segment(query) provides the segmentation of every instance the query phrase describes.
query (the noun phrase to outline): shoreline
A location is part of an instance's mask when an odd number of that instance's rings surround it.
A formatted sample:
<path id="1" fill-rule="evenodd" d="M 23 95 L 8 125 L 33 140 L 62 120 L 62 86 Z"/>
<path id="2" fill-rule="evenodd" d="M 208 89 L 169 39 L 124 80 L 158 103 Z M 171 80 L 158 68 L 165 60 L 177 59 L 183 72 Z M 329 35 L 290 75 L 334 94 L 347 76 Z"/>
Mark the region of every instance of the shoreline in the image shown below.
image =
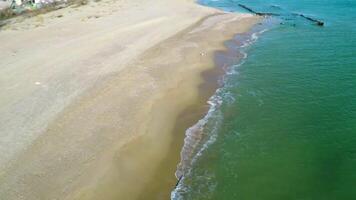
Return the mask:
<path id="1" fill-rule="evenodd" d="M 175 183 L 174 171 L 177 163 L 167 162 L 175 153 L 178 162 L 182 141 L 175 140 L 186 137 L 182 131 L 192 125 L 204 115 L 207 109 L 206 101 L 214 92 L 212 80 L 206 83 L 202 75 L 210 70 L 218 70 L 214 65 L 214 52 L 225 49 L 223 42 L 237 34 L 248 31 L 260 19 L 247 14 L 230 14 L 208 9 L 203 18 L 165 39 L 157 38 L 158 43 L 133 56 L 133 62 L 127 63 L 119 72 L 113 71 L 96 81 L 95 85 L 82 94 L 64 108 L 46 128 L 45 133 L 40 135 L 17 159 L 5 173 L 0 175 L 0 195 L 13 199 L 26 193 L 28 199 L 36 199 L 40 196 L 48 198 L 79 199 L 118 199 L 143 199 L 148 197 L 166 199 L 170 193 Z M 171 174 L 171 178 L 162 177 L 162 173 Z M 156 176 L 163 178 L 161 182 L 157 182 Z M 151 23 L 162 23 L 159 18 Z M 173 173 L 168 173 L 174 167 Z M 211 79 L 217 78 L 212 74 Z M 173 181 L 173 186 L 168 186 Z M 199 7 L 193 9 L 204 9 Z"/>
<path id="2" fill-rule="evenodd" d="M 202 117 L 198 118 L 194 124 L 190 126 L 185 132 L 184 144 L 180 153 L 181 158 L 176 171 L 176 184 L 171 193 L 171 199 L 181 199 L 187 190 L 186 185 L 186 178 L 190 178 L 191 174 L 190 170 L 194 168 L 194 164 L 207 149 L 211 145 L 216 141 L 216 134 L 210 135 L 205 134 L 207 130 L 204 130 L 209 126 L 209 122 L 213 121 L 217 110 L 219 110 L 221 105 L 220 98 L 222 98 L 220 89 L 223 90 L 226 82 L 225 78 L 231 74 L 236 74 L 235 69 L 241 65 L 247 57 L 247 54 L 245 48 L 257 41 L 259 36 L 268 30 L 270 24 L 263 19 L 262 18 L 259 22 L 252 26 L 248 31 L 236 34 L 228 40 L 224 41 L 225 50 L 216 51 L 214 56 L 215 68 L 210 70 L 213 75 L 213 82 L 212 82 L 211 78 L 206 78 L 204 83 L 201 85 L 212 83 L 216 83 L 215 85 L 210 87 L 210 93 L 213 89 L 213 94 L 206 95 L 204 99 L 208 99 L 204 104 L 209 104 L 208 109 L 205 110 Z M 205 93 L 207 89 L 200 88 L 200 92 Z M 203 74 L 209 73 L 206 70 Z M 208 132 L 212 130 L 209 128 Z"/>

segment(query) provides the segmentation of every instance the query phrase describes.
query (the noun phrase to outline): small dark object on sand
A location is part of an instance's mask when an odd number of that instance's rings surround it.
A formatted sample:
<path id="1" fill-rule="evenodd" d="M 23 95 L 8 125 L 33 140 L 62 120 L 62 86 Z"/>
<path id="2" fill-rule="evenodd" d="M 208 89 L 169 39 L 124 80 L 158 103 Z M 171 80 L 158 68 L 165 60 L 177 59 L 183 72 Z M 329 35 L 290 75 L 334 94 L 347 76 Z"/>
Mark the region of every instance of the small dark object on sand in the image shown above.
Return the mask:
<path id="1" fill-rule="evenodd" d="M 181 176 L 180 177 L 177 182 L 175 186 L 175 189 L 179 184 L 180 182 L 183 177 L 183 175 Z"/>

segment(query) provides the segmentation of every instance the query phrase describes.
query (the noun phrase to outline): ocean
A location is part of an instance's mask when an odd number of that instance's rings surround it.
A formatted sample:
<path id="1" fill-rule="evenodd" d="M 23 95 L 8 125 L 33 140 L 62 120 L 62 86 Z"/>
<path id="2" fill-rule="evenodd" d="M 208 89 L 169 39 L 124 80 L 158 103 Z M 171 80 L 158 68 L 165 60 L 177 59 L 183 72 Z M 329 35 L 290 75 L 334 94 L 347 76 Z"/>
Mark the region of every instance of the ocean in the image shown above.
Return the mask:
<path id="1" fill-rule="evenodd" d="M 187 131 L 186 144 L 198 131 L 202 138 L 197 143 L 191 156 L 185 160 L 184 167 L 179 167 L 177 173 L 181 179 L 171 195 L 172 199 L 201 200 L 317 200 L 356 200 L 356 0 L 242 0 L 200 0 L 199 3 L 232 12 L 247 12 L 238 5 L 243 4 L 259 12 L 271 12 L 279 15 L 267 18 L 250 33 L 236 36 L 235 40 L 246 42 L 234 48 L 245 56 L 240 62 L 226 69 L 226 75 L 221 78 L 221 86 L 209 101 L 211 107 L 207 115 Z M 318 26 L 313 22 L 302 17 L 298 14 L 324 21 L 326 26 Z"/>

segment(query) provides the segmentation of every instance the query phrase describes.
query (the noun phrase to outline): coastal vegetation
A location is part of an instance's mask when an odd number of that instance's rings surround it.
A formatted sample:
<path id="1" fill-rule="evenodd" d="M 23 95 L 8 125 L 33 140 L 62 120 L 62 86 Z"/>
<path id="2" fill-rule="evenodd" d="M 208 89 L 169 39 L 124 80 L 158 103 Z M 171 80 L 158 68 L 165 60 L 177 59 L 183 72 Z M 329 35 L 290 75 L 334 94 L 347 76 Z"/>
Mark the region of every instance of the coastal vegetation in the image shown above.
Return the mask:
<path id="1" fill-rule="evenodd" d="M 19 5 L 18 5 L 13 1 L 10 6 L 3 9 L 1 10 L 0 8 L 0 21 L 6 20 L 17 16 L 21 15 L 25 17 L 31 17 L 57 10 L 70 6 L 77 7 L 81 6 L 86 5 L 91 1 L 89 0 L 69 0 L 65 1 L 58 1 L 42 2 L 36 3 L 33 1 L 25 1 Z M 93 0 L 97 2 L 101 0 Z"/>

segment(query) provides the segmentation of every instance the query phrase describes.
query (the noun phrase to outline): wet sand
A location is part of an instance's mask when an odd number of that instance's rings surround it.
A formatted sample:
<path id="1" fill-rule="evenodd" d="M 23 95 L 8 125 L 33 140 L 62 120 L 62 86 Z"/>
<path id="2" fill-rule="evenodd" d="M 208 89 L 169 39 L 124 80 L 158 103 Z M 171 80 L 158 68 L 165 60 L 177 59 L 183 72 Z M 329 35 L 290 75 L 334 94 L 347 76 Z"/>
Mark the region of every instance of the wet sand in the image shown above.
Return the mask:
<path id="1" fill-rule="evenodd" d="M 215 53 L 224 49 L 223 41 L 232 38 L 234 34 L 245 32 L 258 22 L 259 18 L 243 14 L 229 14 L 195 5 L 190 2 L 173 2 L 150 6 L 149 16 L 138 16 L 134 15 L 143 11 L 139 9 L 121 15 L 143 22 L 124 27 L 126 21 L 116 22 L 114 16 L 108 16 L 88 27 L 76 24 L 64 25 L 60 22 L 37 29 L 15 31 L 11 29 L 2 34 L 2 50 L 14 49 L 4 53 L 0 59 L 7 67 L 2 69 L 1 83 L 8 96 L 2 98 L 0 104 L 1 126 L 6 132 L 1 146 L 2 154 L 10 153 L 3 150 L 13 145 L 20 145 L 15 152 L 10 152 L 13 156 L 3 161 L 0 177 L 0 196 L 10 200 L 17 199 L 167 199 L 176 181 L 174 174 L 180 155 L 185 130 L 199 119 L 207 109 L 206 101 L 216 87 L 216 77 L 219 73 L 213 62 Z M 68 41 L 68 35 L 48 34 L 33 40 L 31 45 L 20 46 L 27 39 L 49 30 L 50 26 L 61 27 L 64 33 L 73 33 Z M 174 7 L 177 13 L 172 16 L 165 11 Z M 106 31 L 96 32 L 97 26 L 105 27 Z M 15 43 L 11 33 L 18 37 Z M 41 54 L 46 56 L 43 63 Z M 72 32 L 75 27 L 79 33 Z M 47 42 L 53 40 L 57 43 Z"/>

